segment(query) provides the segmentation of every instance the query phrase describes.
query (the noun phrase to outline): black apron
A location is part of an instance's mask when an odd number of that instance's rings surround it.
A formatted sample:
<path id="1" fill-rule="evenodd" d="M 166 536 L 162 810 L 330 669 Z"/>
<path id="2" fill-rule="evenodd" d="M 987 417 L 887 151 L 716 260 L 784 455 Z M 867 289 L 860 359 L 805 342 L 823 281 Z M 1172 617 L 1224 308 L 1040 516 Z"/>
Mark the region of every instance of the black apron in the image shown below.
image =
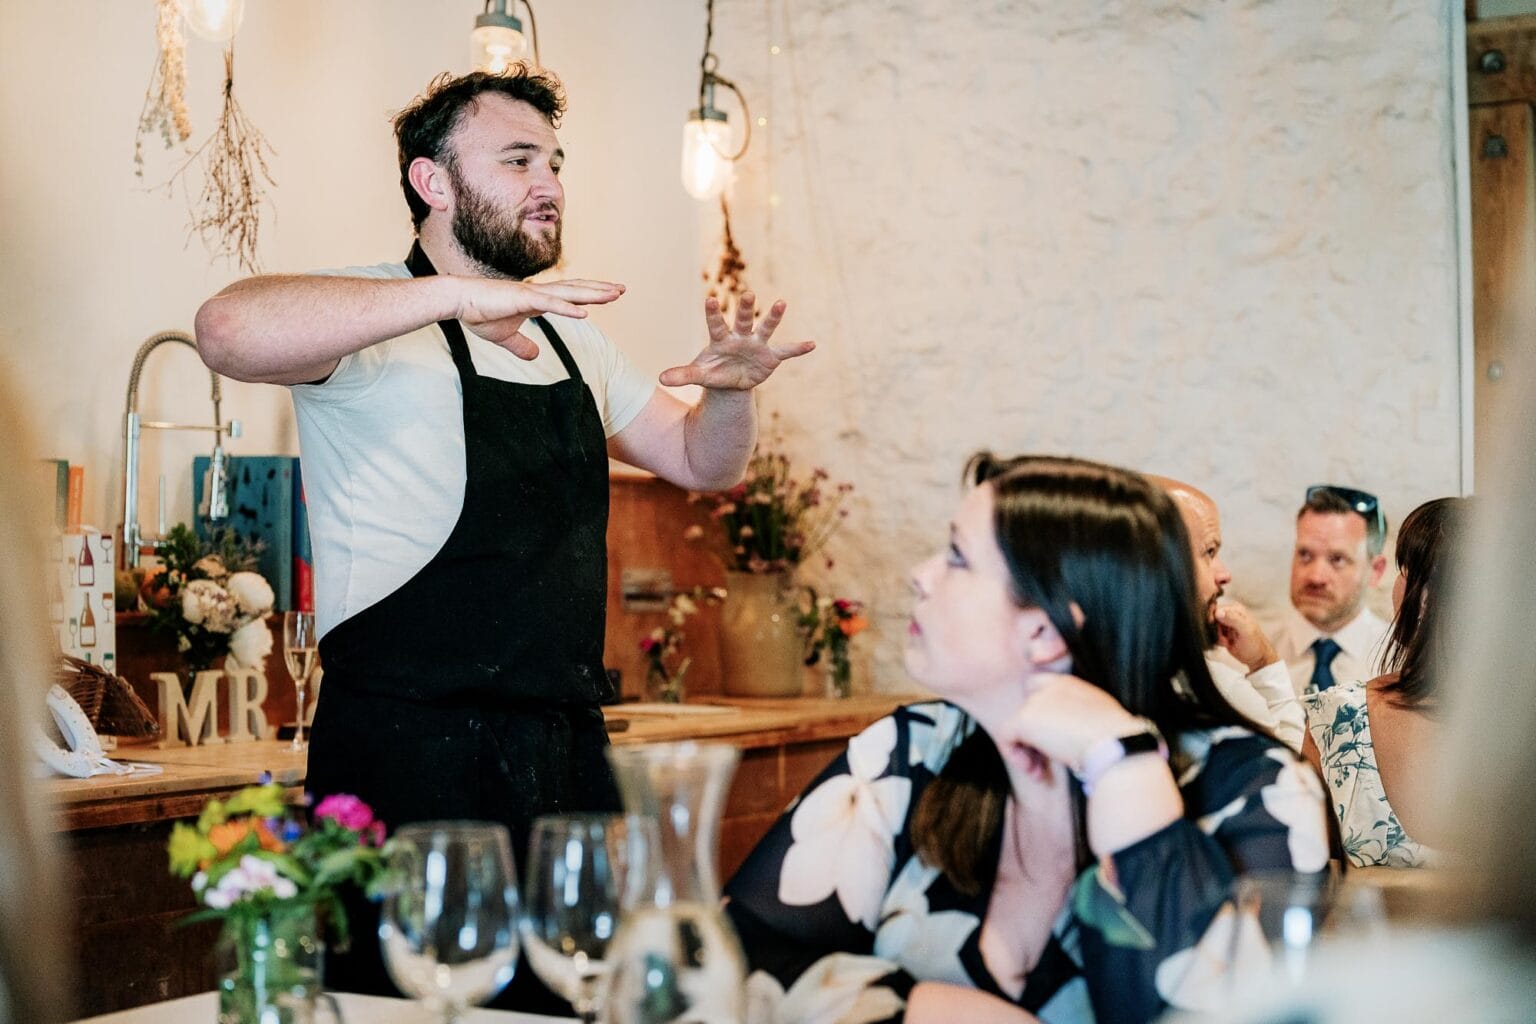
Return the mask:
<path id="1" fill-rule="evenodd" d="M 458 321 L 440 321 L 462 385 L 466 472 L 464 503 L 457 523 L 438 553 L 398 590 L 329 630 L 319 645 L 325 677 L 310 743 L 307 786 L 317 800 L 333 793 L 353 793 L 368 802 L 390 829 L 415 821 L 465 818 L 506 824 L 521 872 L 532 819 L 540 814 L 619 809 L 618 796 L 604 755 L 607 739 L 599 706 L 612 692 L 601 663 L 605 622 L 608 467 L 604 429 L 596 406 L 567 347 L 544 318 L 535 318 L 570 377 L 549 385 L 518 384 L 478 375 Z M 348 907 L 354 939 L 351 953 L 327 959 L 327 984 L 345 990 L 392 994 L 377 946 L 377 908 L 353 899 Z M 494 1006 L 544 1012 L 563 1010 L 524 964 Z M 418 242 L 406 263 L 416 278 L 436 273 Z"/>

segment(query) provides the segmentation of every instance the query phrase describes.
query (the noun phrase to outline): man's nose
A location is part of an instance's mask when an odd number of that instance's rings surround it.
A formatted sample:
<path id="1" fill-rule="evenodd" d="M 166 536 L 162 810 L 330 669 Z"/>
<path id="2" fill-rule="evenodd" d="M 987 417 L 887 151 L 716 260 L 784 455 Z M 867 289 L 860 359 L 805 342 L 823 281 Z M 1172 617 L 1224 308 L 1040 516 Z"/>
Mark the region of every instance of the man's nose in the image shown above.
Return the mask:
<path id="1" fill-rule="evenodd" d="M 1222 560 L 1218 557 L 1213 561 L 1212 566 L 1213 574 L 1216 584 L 1220 588 L 1224 588 L 1231 582 L 1232 576 L 1230 572 Z"/>
<path id="2" fill-rule="evenodd" d="M 563 203 L 563 187 L 557 174 L 552 171 L 545 171 L 536 178 L 530 192 L 530 196 L 535 199 L 552 201 L 558 204 Z"/>

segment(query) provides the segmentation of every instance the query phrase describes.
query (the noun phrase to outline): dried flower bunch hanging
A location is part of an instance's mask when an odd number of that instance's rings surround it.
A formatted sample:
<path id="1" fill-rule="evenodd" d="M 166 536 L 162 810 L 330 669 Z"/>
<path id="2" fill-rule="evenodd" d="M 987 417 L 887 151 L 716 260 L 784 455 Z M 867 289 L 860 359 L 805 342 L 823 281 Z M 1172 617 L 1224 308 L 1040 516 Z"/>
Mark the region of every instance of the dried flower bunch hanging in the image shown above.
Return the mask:
<path id="1" fill-rule="evenodd" d="M 156 0 L 157 59 L 147 90 L 136 134 L 134 158 L 137 176 L 143 178 L 143 144 L 146 134 L 156 133 L 161 136 L 167 149 L 189 140 L 192 129 L 185 98 L 186 85 L 185 42 L 177 0 Z"/>
<path id="2" fill-rule="evenodd" d="M 722 221 L 722 234 L 720 255 L 713 272 L 706 270 L 703 277 L 707 285 L 707 295 L 716 298 L 720 303 L 723 311 L 728 312 L 742 293 L 748 289 L 745 278 L 747 267 L 741 252 L 735 243 L 731 226 L 729 205 L 723 194 L 720 199 Z"/>
<path id="3" fill-rule="evenodd" d="M 177 174 L 201 158 L 204 166 L 204 188 L 192 211 L 192 227 L 214 253 L 234 258 L 242 269 L 250 273 L 259 272 L 258 245 L 261 208 L 267 186 L 275 186 L 265 157 L 273 151 L 260 131 L 247 118 L 233 94 L 233 44 L 225 52 L 224 104 L 216 130 Z"/>

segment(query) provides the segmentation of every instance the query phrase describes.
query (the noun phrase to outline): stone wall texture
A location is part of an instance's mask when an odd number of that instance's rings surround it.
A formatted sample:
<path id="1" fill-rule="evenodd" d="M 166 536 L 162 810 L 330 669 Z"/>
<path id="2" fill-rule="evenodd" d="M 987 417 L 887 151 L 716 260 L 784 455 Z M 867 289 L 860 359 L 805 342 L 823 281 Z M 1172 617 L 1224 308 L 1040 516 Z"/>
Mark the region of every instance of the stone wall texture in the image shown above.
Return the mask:
<path id="1" fill-rule="evenodd" d="M 1455 217 L 1449 31 L 1460 5 L 1424 0 L 1240 0 L 945 3 L 940 0 L 718 0 L 715 44 L 721 72 L 738 81 L 762 119 L 734 187 L 734 221 L 753 285 L 792 301 L 785 332 L 820 341 L 816 354 L 784 369 L 762 394 L 764 409 L 781 412 L 790 450 L 857 486 L 848 527 L 832 544 L 836 568 L 814 567 L 812 578 L 870 602 L 877 628 L 860 643 L 867 678 L 879 690 L 908 686 L 899 658 L 908 609 L 907 567 L 944 542 L 965 456 L 978 449 L 1076 454 L 1191 480 L 1221 503 L 1234 593 L 1271 620 L 1285 609 L 1293 516 L 1306 484 L 1327 480 L 1376 490 L 1394 525 L 1419 501 L 1457 491 L 1460 462 Z"/>

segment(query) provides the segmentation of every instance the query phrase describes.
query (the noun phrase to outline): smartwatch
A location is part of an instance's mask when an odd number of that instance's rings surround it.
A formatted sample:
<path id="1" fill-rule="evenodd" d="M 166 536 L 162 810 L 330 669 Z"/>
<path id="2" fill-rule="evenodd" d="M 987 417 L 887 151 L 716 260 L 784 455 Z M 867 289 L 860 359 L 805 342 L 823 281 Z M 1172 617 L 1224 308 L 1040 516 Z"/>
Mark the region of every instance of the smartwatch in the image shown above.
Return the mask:
<path id="1" fill-rule="evenodd" d="M 1140 719 L 1141 730 L 1128 735 L 1108 738 L 1095 743 L 1084 754 L 1080 764 L 1073 772 L 1079 781 L 1085 795 L 1091 795 L 1094 785 L 1111 767 L 1128 757 L 1143 754 L 1156 753 L 1166 761 L 1168 754 L 1167 745 L 1154 723 L 1147 719 Z"/>

